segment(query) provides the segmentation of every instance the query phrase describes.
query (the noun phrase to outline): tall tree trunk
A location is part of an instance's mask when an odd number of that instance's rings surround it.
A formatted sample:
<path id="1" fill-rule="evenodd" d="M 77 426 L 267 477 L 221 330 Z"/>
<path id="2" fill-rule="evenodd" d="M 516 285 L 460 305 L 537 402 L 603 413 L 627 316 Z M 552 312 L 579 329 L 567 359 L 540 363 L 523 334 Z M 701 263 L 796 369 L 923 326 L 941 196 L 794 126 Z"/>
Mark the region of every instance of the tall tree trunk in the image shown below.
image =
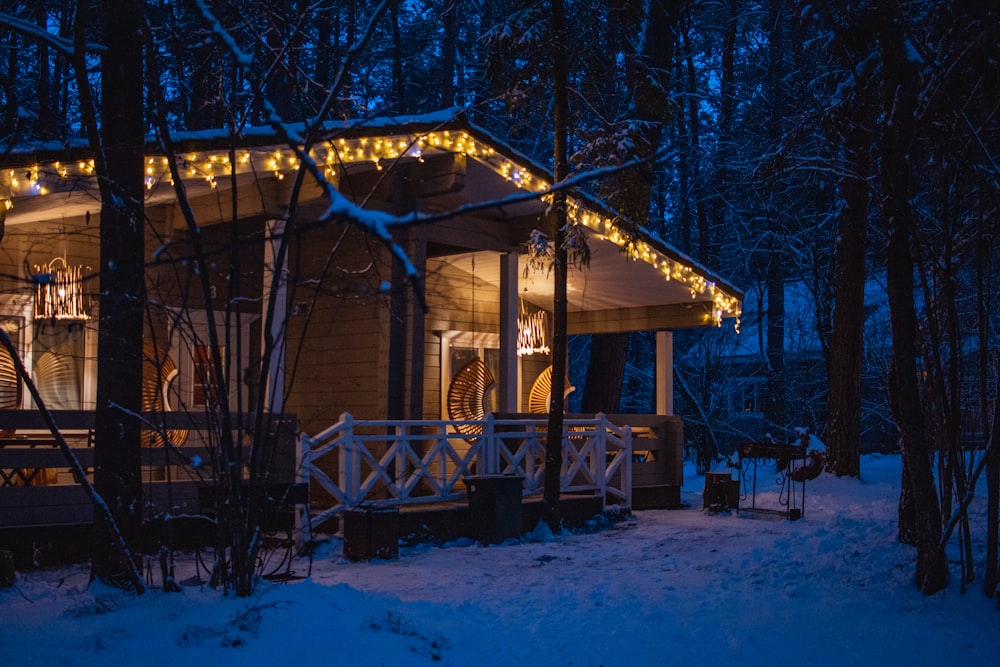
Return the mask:
<path id="1" fill-rule="evenodd" d="M 399 16 L 399 3 L 393 3 L 390 9 L 390 17 L 392 29 L 392 65 L 393 87 L 395 101 L 393 106 L 397 113 L 408 113 L 409 107 L 406 92 L 406 84 L 404 76 L 402 38 L 400 33 Z"/>
<path id="2" fill-rule="evenodd" d="M 561 529 L 561 512 L 559 506 L 562 459 L 562 437 L 564 422 L 566 362 L 568 349 L 567 340 L 567 286 L 568 256 L 566 244 L 568 217 L 566 192 L 560 189 L 553 196 L 553 214 L 555 218 L 555 245 L 552 353 L 552 368 L 550 402 L 547 430 L 543 501 L 543 519 L 552 531 Z M 564 0 L 552 0 L 554 159 L 553 185 L 557 186 L 566 178 L 568 171 L 568 48 Z"/>
<path id="3" fill-rule="evenodd" d="M 850 128 L 845 139 L 844 154 L 846 174 L 841 181 L 840 188 L 844 203 L 840 211 L 836 252 L 833 325 L 834 335 L 830 337 L 829 373 L 829 395 L 827 425 L 827 469 L 838 476 L 860 477 L 861 381 L 864 340 L 863 334 L 868 194 L 866 181 L 870 168 L 870 132 L 858 123 Z"/>
<path id="4" fill-rule="evenodd" d="M 767 391 L 764 409 L 766 428 L 772 430 L 786 428 L 785 399 L 785 366 L 784 362 L 785 300 L 784 292 L 786 273 L 783 247 L 779 240 L 783 234 L 779 199 L 784 195 L 777 190 L 778 186 L 773 180 L 768 186 L 768 234 L 769 238 L 766 283 L 766 333 L 765 354 L 767 385 Z M 783 78 L 784 25 L 785 15 L 784 0 L 770 0 L 768 92 L 770 99 L 770 108 L 767 124 L 768 139 L 771 147 L 777 147 L 781 141 L 784 124 L 785 102 Z"/>
<path id="5" fill-rule="evenodd" d="M 591 336 L 590 354 L 581 406 L 581 413 L 596 413 L 600 412 L 613 413 L 620 412 L 622 385 L 630 338 L 630 333 L 595 334 Z"/>
<path id="6" fill-rule="evenodd" d="M 709 205 L 709 215 L 710 235 L 714 234 L 718 237 L 725 224 L 724 204 L 727 198 L 729 176 L 728 167 L 731 153 L 732 135 L 732 122 L 734 103 L 735 53 L 738 13 L 738 0 L 729 0 L 723 39 L 721 59 L 720 106 L 717 134 L 717 161 L 712 186 L 713 190 Z M 718 238 L 710 243 L 707 256 L 708 266 L 718 258 Z"/>
<path id="7" fill-rule="evenodd" d="M 700 116 L 699 109 L 701 97 L 698 93 L 697 81 L 693 50 L 689 34 L 691 30 L 691 9 L 685 15 L 684 28 L 679 31 L 682 47 L 685 53 L 685 57 L 688 103 L 689 150 L 691 157 L 691 194 L 694 199 L 697 221 L 699 243 L 698 250 L 698 260 L 707 266 L 709 262 L 709 251 L 710 245 L 708 216 L 700 166 L 702 151 L 700 145 Z"/>
<path id="8" fill-rule="evenodd" d="M 51 92 L 51 82 L 49 62 L 49 50 L 47 44 L 39 39 L 38 48 L 38 73 L 37 87 L 38 105 L 38 137 L 43 140 L 54 138 L 52 101 Z M 37 24 L 40 30 L 47 31 L 47 14 L 46 3 L 38 2 L 35 9 L 35 16 Z"/>
<path id="9" fill-rule="evenodd" d="M 8 142 L 12 145 L 20 141 L 20 126 L 19 101 L 16 83 L 18 81 L 20 64 L 18 56 L 21 50 L 16 47 L 17 41 L 11 36 L 11 47 L 7 51 L 5 82 L 5 87 L 4 126 L 3 130 Z"/>
<path id="10" fill-rule="evenodd" d="M 659 147 L 663 124 L 670 118 L 667 94 L 670 72 L 672 68 L 675 42 L 673 35 L 676 29 L 681 8 L 686 4 L 686 0 L 650 4 L 644 28 L 643 52 L 631 55 L 633 62 L 628 84 L 633 100 L 633 115 L 640 123 L 633 133 L 634 153 L 641 156 L 651 156 Z M 598 334 L 593 337 L 582 407 L 583 412 L 616 412 L 619 408 L 630 333 Z M 609 201 L 631 221 L 639 225 L 647 225 L 654 178 L 652 164 L 641 164 L 617 176 Z"/>
<path id="11" fill-rule="evenodd" d="M 145 303 L 143 194 L 143 150 L 144 138 L 142 48 L 145 28 L 141 4 L 125 0 L 103 0 L 100 5 L 103 41 L 108 46 L 101 59 L 102 96 L 100 137 L 103 149 L 103 171 L 98 169 L 102 199 L 100 230 L 100 279 L 97 399 L 95 419 L 95 488 L 107 503 L 127 544 L 136 544 L 140 535 L 143 508 L 140 469 L 141 392 L 143 316 Z M 96 512 L 92 576 L 116 586 L 130 586 L 128 566 L 120 561 L 121 550 L 108 526 Z"/>
<path id="12" fill-rule="evenodd" d="M 456 73 L 459 0 L 443 0 L 444 4 L 442 12 L 442 18 L 444 25 L 444 32 L 442 46 L 442 57 L 440 86 L 441 96 L 441 106 L 445 108 L 453 106 L 455 102 L 455 83 Z"/>
<path id="13" fill-rule="evenodd" d="M 834 266 L 832 321 L 825 339 L 829 341 L 827 360 L 829 391 L 827 421 L 827 470 L 839 476 L 860 477 L 860 455 L 864 311 L 866 259 L 866 235 L 869 213 L 868 179 L 872 171 L 871 149 L 874 118 L 873 98 L 865 85 L 867 68 L 862 64 L 870 55 L 876 39 L 867 10 L 863 6 L 844 10 L 844 15 L 832 20 L 834 64 L 841 69 L 853 84 L 850 102 L 841 102 L 840 119 L 843 129 L 830 134 L 830 144 L 842 145 L 844 170 L 838 186 L 843 203 L 839 210 Z"/>
<path id="14" fill-rule="evenodd" d="M 979 352 L 978 371 L 980 426 L 984 441 L 992 442 L 991 433 L 1000 434 L 997 423 L 990 424 L 990 407 L 988 387 L 990 370 L 989 351 L 991 297 L 987 285 L 994 244 L 987 239 L 984 189 L 986 180 L 981 173 L 978 179 L 979 204 L 976 246 L 976 278 Z M 1000 448 L 994 443 L 987 454 L 986 473 L 987 495 L 987 532 L 986 557 L 983 588 L 984 594 L 990 597 L 996 596 L 1000 574 Z"/>
<path id="15" fill-rule="evenodd" d="M 918 384 L 916 339 L 918 334 L 918 322 L 914 303 L 913 262 L 910 244 L 913 240 L 914 220 L 910 201 L 912 196 L 909 157 L 914 131 L 917 90 L 917 75 L 907 57 L 903 41 L 904 27 L 890 9 L 882 7 L 880 46 L 886 87 L 885 116 L 880 143 L 880 176 L 885 196 L 883 212 L 887 227 L 887 287 L 893 343 L 892 382 L 894 418 L 900 431 L 903 454 L 902 488 L 900 500 L 900 540 L 917 548 L 916 584 L 923 593 L 931 594 L 945 587 L 948 581 L 948 567 L 943 548 L 939 544 L 941 533 L 940 507 L 935 487 Z"/>

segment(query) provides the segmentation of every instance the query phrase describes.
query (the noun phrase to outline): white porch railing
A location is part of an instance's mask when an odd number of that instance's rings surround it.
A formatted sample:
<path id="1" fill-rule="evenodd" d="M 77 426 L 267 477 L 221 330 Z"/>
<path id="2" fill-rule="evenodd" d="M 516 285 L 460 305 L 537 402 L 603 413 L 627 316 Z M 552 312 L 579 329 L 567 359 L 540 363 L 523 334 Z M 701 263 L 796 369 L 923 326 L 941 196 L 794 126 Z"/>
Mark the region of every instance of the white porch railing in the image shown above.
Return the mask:
<path id="1" fill-rule="evenodd" d="M 330 497 L 329 507 L 317 502 L 313 492 L 312 508 L 319 513 L 312 518 L 317 525 L 349 508 L 365 504 L 389 506 L 463 499 L 466 495 L 462 479 L 467 475 L 498 474 L 523 475 L 525 494 L 542 493 L 544 480 L 546 419 L 494 419 L 492 415 L 481 421 L 360 421 L 345 412 L 337 423 L 313 437 L 302 435 L 303 468 L 311 483 L 320 486 Z M 601 413 L 590 419 L 565 419 L 562 448 L 561 491 L 566 492 L 592 492 L 609 502 L 631 506 L 631 427 L 614 425 Z M 482 434 L 473 436 L 456 433 L 455 425 L 481 426 Z"/>

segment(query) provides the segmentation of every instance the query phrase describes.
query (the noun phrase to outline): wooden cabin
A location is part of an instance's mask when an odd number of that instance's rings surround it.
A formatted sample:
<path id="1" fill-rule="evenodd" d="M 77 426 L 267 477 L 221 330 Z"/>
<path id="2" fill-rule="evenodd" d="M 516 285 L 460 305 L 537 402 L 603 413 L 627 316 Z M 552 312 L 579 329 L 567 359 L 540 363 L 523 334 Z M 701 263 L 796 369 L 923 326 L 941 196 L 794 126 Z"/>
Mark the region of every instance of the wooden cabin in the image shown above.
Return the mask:
<path id="1" fill-rule="evenodd" d="M 472 437 L 458 425 L 494 416 L 530 422 L 545 411 L 553 287 L 550 273 L 532 266 L 528 243 L 534 229 L 554 235 L 545 192 L 551 184 L 548 172 L 454 113 L 410 117 L 327 124 L 307 154 L 328 187 L 309 172 L 297 180 L 305 158 L 270 128 L 247 129 L 236 144 L 223 132 L 178 133 L 174 153 L 208 259 L 209 294 L 201 290 L 187 224 L 162 150 L 151 141 L 146 150 L 147 295 L 150 303 L 145 335 L 151 349 L 148 410 L 203 412 L 213 399 L 206 330 L 211 316 L 220 328 L 231 383 L 230 406 L 241 412 L 262 401 L 272 413 L 294 414 L 306 444 L 347 415 L 355 425 L 368 421 L 424 424 L 423 434 L 449 433 L 442 470 L 460 485 Z M 50 409 L 87 412 L 95 403 L 100 201 L 87 146 L 13 146 L 0 157 L 0 195 L 5 229 L 0 248 L 0 325 L 10 334 Z M 571 192 L 570 218 L 584 230 L 591 252 L 589 268 L 570 271 L 568 334 L 657 331 L 657 415 L 612 417 L 634 422 L 633 471 L 616 479 L 650 492 L 627 496 L 633 506 L 663 506 L 676 501 L 681 482 L 682 422 L 672 409 L 672 330 L 714 326 L 739 315 L 743 296 L 737 289 L 667 244 L 642 231 L 630 240 L 616 224 L 617 214 L 597 200 Z M 16 414 L 35 406 L 7 365 L 0 362 L 0 428 L 8 432 L 0 451 L 0 469 L 15 470 L 3 456 L 38 432 Z M 340 490 L 315 484 L 314 503 L 345 507 Z M 344 462 L 315 463 L 331 485 L 343 484 Z M 27 516 L 0 493 L 0 517 L 10 526 Z M 44 479 L 49 484 L 73 484 L 72 477 L 63 469 Z M 275 341 L 266 375 L 259 372 L 269 338 Z M 390 501 L 396 488 L 387 483 L 369 488 Z M 379 477 L 379 464 L 368 462 L 358 474 Z M 372 454 L 374 462 L 394 445 L 387 440 Z M 11 488 L 25 483 L 10 474 L 1 483 Z M 427 447 L 405 454 L 415 461 Z M 450 483 L 444 497 L 460 488 Z"/>

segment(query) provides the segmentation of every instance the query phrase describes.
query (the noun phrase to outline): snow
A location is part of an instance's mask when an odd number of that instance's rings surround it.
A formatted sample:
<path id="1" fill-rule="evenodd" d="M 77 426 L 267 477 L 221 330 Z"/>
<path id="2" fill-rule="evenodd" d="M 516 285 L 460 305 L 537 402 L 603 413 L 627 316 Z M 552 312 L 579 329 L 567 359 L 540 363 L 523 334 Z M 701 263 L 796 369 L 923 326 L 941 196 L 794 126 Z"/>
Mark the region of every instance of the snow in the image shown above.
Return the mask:
<path id="1" fill-rule="evenodd" d="M 0 590 L 0 654 L 8 665 L 342 664 L 347 665 L 769 665 L 779 663 L 798 665 L 994 665 L 1000 650 L 997 602 L 982 596 L 980 579 L 961 594 L 956 564 L 948 590 L 926 598 L 913 587 L 914 551 L 895 539 L 900 463 L 898 454 L 863 458 L 861 481 L 823 475 L 808 484 L 804 518 L 794 522 L 757 514 L 710 514 L 700 510 L 703 478 L 689 474 L 682 494 L 690 509 L 638 511 L 625 521 L 584 533 L 553 535 L 542 529 L 519 541 L 486 548 L 470 541 L 402 548 L 398 559 L 357 563 L 344 560 L 336 537 L 321 548 L 306 579 L 286 584 L 263 583 L 256 598 L 240 599 L 203 586 L 185 585 L 181 593 L 150 592 L 137 598 L 99 585 L 88 587 L 86 566 L 18 573 L 14 588 Z M 973 524 L 984 534 L 982 498 L 973 504 Z M 191 559 L 178 563 L 181 582 L 196 574 Z M 758 495 L 758 505 L 777 500 L 773 492 Z M 305 575 L 310 563 L 298 559 L 293 569 Z M 976 553 L 984 552 L 980 533 Z"/>

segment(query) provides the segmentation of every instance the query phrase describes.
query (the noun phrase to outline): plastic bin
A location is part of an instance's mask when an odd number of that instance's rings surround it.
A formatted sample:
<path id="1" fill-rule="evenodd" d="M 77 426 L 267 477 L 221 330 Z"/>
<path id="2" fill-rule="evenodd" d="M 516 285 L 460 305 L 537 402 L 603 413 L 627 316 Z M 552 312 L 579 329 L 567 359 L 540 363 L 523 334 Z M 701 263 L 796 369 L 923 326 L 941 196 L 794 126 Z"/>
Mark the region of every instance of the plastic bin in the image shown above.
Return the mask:
<path id="1" fill-rule="evenodd" d="M 522 533 L 522 492 L 524 477 L 517 475 L 498 475 L 465 476 L 471 521 L 475 537 L 482 544 L 498 544 L 510 539 L 519 539 Z"/>
<path id="2" fill-rule="evenodd" d="M 358 507 L 345 510 L 343 517 L 343 553 L 346 558 L 356 561 L 374 559 L 386 559 L 398 557 L 399 523 L 399 508 Z"/>

